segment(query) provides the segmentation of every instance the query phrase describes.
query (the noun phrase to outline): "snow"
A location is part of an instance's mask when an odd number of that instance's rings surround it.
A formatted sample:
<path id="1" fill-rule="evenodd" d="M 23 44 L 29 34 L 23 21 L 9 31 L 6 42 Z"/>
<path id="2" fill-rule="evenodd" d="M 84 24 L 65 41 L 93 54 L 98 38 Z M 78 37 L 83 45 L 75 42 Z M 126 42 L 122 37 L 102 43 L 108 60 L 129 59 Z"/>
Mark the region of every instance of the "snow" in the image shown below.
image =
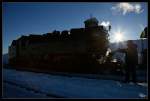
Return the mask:
<path id="1" fill-rule="evenodd" d="M 146 97 L 146 95 L 142 93 L 139 93 L 139 96 L 142 97 Z"/>
<path id="2" fill-rule="evenodd" d="M 43 98 L 47 97 L 43 94 L 35 93 L 31 91 L 27 91 L 25 88 L 21 88 L 7 83 L 4 84 L 4 89 L 3 87 L 4 91 L 3 89 L 4 93 L 3 91 L 4 95 L 3 93 L 4 97 L 8 98 L 6 97 L 17 98 L 24 98 L 28 97 L 33 98 Z"/>
<path id="3" fill-rule="evenodd" d="M 39 91 L 43 93 L 44 94 L 55 95 L 66 98 L 141 98 L 145 97 L 146 94 L 147 96 L 147 91 L 148 87 L 146 86 L 134 84 L 132 85 L 124 83 L 122 83 L 118 81 L 111 80 L 93 79 L 84 78 L 72 76 L 65 76 L 55 75 L 40 73 L 28 72 L 22 71 L 18 71 L 11 69 L 3 69 L 3 80 L 6 81 L 12 82 L 25 87 L 34 89 Z M 18 96 L 21 94 L 25 95 L 25 92 L 20 93 Z M 7 88 L 6 92 L 3 94 L 6 94 L 7 90 L 9 93 L 9 89 Z M 14 94 L 16 93 L 18 92 L 14 92 Z M 29 97 L 28 95 L 25 97 Z"/>

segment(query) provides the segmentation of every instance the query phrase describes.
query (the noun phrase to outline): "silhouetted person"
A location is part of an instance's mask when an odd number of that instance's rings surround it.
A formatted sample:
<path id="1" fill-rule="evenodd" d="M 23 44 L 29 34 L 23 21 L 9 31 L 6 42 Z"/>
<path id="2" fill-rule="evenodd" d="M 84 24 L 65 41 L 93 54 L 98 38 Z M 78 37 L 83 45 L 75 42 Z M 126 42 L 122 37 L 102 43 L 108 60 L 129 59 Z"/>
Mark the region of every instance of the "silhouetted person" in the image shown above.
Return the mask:
<path id="1" fill-rule="evenodd" d="M 136 66 L 138 63 L 138 58 L 137 45 L 135 44 L 130 40 L 128 41 L 127 42 L 127 48 L 125 49 L 118 49 L 117 51 L 125 53 L 125 60 L 126 64 L 125 71 L 125 82 L 129 82 L 130 80 L 130 75 L 132 78 L 132 80 L 135 84 L 136 82 Z"/>

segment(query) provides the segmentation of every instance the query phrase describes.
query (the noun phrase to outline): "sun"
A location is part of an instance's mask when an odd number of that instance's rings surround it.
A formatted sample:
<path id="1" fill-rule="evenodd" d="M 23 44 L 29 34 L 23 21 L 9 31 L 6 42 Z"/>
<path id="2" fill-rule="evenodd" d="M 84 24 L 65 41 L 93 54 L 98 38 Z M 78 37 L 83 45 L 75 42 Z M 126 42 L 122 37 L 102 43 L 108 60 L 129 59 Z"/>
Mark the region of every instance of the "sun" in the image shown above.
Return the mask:
<path id="1" fill-rule="evenodd" d="M 115 38 L 116 42 L 119 42 L 123 40 L 123 38 L 121 33 L 116 33 Z"/>
<path id="2" fill-rule="evenodd" d="M 123 38 L 122 33 L 118 32 L 119 33 L 116 33 L 114 37 L 115 37 L 115 41 L 118 42 L 123 41 Z"/>

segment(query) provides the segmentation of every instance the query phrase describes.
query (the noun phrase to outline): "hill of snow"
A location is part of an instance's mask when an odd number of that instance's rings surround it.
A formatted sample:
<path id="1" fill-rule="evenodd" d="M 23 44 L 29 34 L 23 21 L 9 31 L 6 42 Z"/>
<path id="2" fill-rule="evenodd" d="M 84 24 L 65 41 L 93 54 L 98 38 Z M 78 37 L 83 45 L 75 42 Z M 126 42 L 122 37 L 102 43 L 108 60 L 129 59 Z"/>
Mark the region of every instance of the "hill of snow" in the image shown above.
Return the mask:
<path id="1" fill-rule="evenodd" d="M 141 55 L 142 47 L 143 47 L 143 49 L 147 49 L 148 47 L 148 40 L 146 39 L 142 40 L 144 41 L 138 40 L 133 40 L 133 42 L 137 45 L 138 53 L 138 58 L 139 62 L 138 63 L 140 64 L 142 60 L 140 59 L 142 59 Z M 118 49 L 119 48 L 127 48 L 126 43 L 127 45 L 127 41 L 122 41 L 124 42 L 114 43 L 110 43 L 110 45 L 109 46 L 112 51 L 114 51 Z M 117 52 L 114 56 L 114 58 L 116 58 L 120 59 L 124 62 L 125 62 L 124 57 L 125 55 L 122 53 Z M 142 42 L 143 42 L 143 46 L 142 46 Z"/>
<path id="2" fill-rule="evenodd" d="M 143 43 L 143 49 L 149 48 L 148 47 L 148 39 L 144 39 L 143 41 L 139 40 L 131 40 L 137 45 L 138 49 L 137 47 L 139 54 L 142 50 L 142 41 Z M 126 48 L 127 41 L 122 41 L 124 42 L 114 43 L 110 43 L 110 45 L 109 45 L 112 50 L 115 50 L 119 48 Z"/>

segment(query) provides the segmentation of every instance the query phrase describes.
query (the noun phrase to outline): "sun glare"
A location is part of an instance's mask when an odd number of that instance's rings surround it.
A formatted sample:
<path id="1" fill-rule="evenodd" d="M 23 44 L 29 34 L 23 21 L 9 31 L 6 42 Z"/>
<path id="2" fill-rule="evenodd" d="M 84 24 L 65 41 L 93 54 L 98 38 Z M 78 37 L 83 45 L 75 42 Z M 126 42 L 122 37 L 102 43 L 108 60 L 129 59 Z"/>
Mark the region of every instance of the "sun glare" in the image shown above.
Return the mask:
<path id="1" fill-rule="evenodd" d="M 117 33 L 116 32 L 115 37 L 116 42 L 124 41 L 123 40 L 123 38 L 121 33 Z"/>
<path id="2" fill-rule="evenodd" d="M 119 28 L 112 30 L 110 38 L 111 40 L 111 42 L 118 42 L 116 43 L 121 42 L 125 40 L 126 40 L 125 32 L 126 34 L 127 32 L 126 31 L 121 29 L 122 28 L 117 27 Z"/>
<path id="3" fill-rule="evenodd" d="M 123 36 L 125 32 L 123 31 L 119 28 L 117 30 L 113 32 L 114 36 L 113 37 L 114 42 L 118 42 L 123 41 L 125 36 Z"/>

